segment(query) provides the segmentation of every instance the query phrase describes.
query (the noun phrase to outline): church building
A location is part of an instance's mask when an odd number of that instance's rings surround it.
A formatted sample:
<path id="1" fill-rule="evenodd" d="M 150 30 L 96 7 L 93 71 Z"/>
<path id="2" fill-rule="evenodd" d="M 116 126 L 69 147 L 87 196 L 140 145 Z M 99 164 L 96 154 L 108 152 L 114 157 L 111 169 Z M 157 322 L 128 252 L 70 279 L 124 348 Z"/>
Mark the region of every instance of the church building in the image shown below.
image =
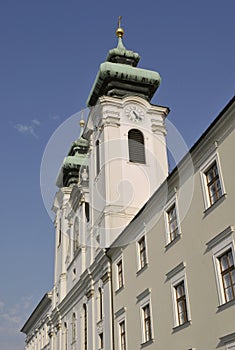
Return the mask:
<path id="1" fill-rule="evenodd" d="M 139 54 L 126 49 L 122 40 L 125 31 L 119 26 L 116 32 L 118 40 L 117 47 L 109 51 L 105 62 L 101 64 L 87 101 L 90 112 L 86 124 L 82 119 L 80 123 L 81 130 L 79 138 L 72 143 L 70 149 L 61 166 L 56 182 L 58 188 L 53 205 L 55 216 L 55 252 L 53 288 L 45 294 L 22 328 L 22 332 L 26 334 L 26 350 L 134 350 L 138 349 L 211 350 L 235 350 L 235 299 L 234 202 L 235 190 L 234 185 L 235 161 L 232 152 L 235 146 L 234 128 L 235 120 L 235 97 L 230 101 L 175 168 L 169 174 L 166 138 L 166 121 L 169 111 L 168 107 L 151 104 L 151 100 L 162 79 L 157 72 L 138 67 Z"/>

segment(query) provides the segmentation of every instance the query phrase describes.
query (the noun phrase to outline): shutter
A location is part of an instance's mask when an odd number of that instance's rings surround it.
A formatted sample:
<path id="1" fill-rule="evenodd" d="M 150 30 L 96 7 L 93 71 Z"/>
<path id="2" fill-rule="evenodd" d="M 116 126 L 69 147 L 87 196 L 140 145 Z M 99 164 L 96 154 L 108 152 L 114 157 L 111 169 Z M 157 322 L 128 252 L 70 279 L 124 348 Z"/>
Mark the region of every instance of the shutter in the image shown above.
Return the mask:
<path id="1" fill-rule="evenodd" d="M 142 132 L 137 129 L 131 129 L 128 133 L 128 137 L 129 157 L 129 161 L 132 162 L 145 164 L 145 155 L 144 138 Z"/>

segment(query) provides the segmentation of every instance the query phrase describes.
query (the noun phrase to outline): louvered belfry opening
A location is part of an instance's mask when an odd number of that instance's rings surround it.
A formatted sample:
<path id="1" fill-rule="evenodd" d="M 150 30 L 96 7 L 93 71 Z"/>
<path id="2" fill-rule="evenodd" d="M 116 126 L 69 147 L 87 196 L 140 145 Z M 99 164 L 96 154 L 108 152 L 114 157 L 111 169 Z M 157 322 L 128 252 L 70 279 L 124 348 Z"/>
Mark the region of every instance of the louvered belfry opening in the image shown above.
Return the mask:
<path id="1" fill-rule="evenodd" d="M 128 138 L 129 156 L 129 160 L 130 162 L 146 164 L 145 157 L 144 137 L 141 131 L 137 129 L 130 129 L 128 133 Z"/>

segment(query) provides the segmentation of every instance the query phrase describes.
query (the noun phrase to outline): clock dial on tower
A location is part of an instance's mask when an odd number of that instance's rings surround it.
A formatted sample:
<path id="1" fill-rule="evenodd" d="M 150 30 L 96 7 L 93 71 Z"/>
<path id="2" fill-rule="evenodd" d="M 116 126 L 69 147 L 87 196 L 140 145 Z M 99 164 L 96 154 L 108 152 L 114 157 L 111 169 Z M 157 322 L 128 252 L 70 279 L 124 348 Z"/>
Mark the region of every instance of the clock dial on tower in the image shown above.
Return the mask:
<path id="1" fill-rule="evenodd" d="M 130 105 L 125 108 L 125 115 L 132 121 L 139 122 L 144 120 L 145 114 L 144 110 L 138 106 L 134 105 Z"/>

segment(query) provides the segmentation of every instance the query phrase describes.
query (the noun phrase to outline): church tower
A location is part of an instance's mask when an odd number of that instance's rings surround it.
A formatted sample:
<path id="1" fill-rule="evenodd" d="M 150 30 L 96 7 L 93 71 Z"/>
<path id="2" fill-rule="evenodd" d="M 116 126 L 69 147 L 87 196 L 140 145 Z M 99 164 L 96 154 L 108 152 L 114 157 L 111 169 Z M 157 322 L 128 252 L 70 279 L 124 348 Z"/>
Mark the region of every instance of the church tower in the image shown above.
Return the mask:
<path id="1" fill-rule="evenodd" d="M 90 144 L 89 161 L 89 182 L 92 238 L 103 247 L 108 247 L 128 224 L 161 183 L 165 180 L 168 174 L 168 163 L 167 159 L 165 119 L 169 111 L 168 107 L 163 107 L 151 104 L 150 102 L 161 81 L 160 75 L 156 72 L 137 67 L 140 57 L 138 53 L 126 49 L 122 40 L 125 31 L 120 27 L 120 18 L 119 26 L 116 32 L 118 43 L 117 47 L 109 51 L 106 61 L 101 64 L 96 78 L 88 98 L 87 104 L 90 109 L 87 124 L 84 131 L 83 137 L 89 140 Z"/>
<path id="2" fill-rule="evenodd" d="M 124 32 L 120 25 L 116 32 L 118 43 L 117 47 L 109 51 L 106 61 L 101 64 L 87 101 L 89 112 L 87 122 L 80 121 L 80 134 L 77 140 L 73 142 L 68 153 L 63 162 L 56 183 L 58 188 L 52 208 L 55 214 L 55 229 L 56 233 L 55 248 L 54 284 L 50 297 L 50 311 L 39 324 L 41 328 L 48 329 L 48 348 L 57 350 L 70 349 L 92 350 L 97 349 L 114 349 L 114 319 L 112 263 L 105 248 L 114 247 L 116 239 L 166 178 L 168 174 L 165 119 L 170 109 L 150 103 L 161 81 L 160 75 L 156 72 L 137 67 L 140 57 L 138 53 L 126 49 L 122 41 Z M 38 343 L 38 332 L 36 328 L 33 346 Z"/>

